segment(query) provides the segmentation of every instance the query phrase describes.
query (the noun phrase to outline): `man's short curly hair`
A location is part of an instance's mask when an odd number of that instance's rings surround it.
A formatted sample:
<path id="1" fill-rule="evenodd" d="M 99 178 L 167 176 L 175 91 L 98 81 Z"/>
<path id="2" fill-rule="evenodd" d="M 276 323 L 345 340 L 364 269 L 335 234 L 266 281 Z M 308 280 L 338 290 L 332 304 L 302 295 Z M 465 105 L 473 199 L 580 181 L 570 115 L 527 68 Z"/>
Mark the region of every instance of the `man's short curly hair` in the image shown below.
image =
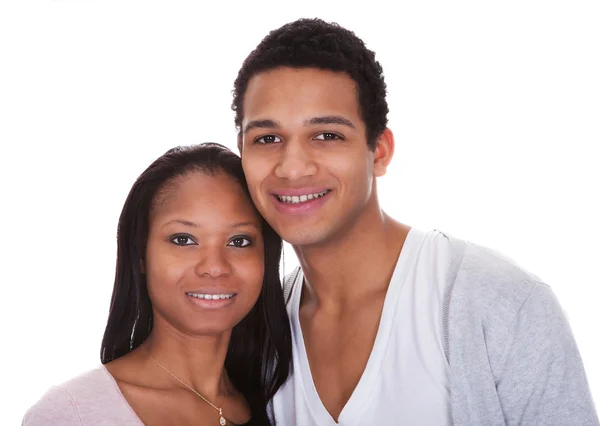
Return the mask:
<path id="1" fill-rule="evenodd" d="M 249 55 L 242 65 L 234 84 L 232 108 L 235 112 L 235 124 L 241 138 L 241 126 L 244 114 L 243 107 L 244 95 L 250 78 L 261 72 L 280 67 L 305 68 L 315 68 L 346 73 L 356 82 L 358 89 L 358 98 L 361 116 L 367 127 L 367 142 L 370 148 L 374 150 L 377 140 L 387 126 L 388 105 L 386 99 L 386 86 L 381 65 L 375 59 L 375 53 L 367 48 L 362 40 L 352 32 L 334 23 L 328 23 L 320 19 L 299 19 L 270 32 Z"/>

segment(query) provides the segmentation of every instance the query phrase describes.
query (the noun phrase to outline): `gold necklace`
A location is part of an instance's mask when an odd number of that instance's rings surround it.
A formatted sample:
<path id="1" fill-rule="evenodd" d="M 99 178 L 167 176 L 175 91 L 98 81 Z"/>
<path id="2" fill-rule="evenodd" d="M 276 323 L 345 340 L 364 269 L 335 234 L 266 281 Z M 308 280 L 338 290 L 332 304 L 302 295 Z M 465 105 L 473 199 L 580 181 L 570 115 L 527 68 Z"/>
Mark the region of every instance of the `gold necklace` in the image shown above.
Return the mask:
<path id="1" fill-rule="evenodd" d="M 226 426 L 226 420 L 222 413 L 222 408 L 218 407 L 212 403 L 202 395 L 193 388 L 184 382 L 169 370 L 156 360 L 144 346 L 143 344 L 139 344 L 147 354 L 152 361 L 154 362 L 168 373 L 174 378 L 191 391 L 212 407 L 219 412 L 219 422 L 221 426 Z"/>

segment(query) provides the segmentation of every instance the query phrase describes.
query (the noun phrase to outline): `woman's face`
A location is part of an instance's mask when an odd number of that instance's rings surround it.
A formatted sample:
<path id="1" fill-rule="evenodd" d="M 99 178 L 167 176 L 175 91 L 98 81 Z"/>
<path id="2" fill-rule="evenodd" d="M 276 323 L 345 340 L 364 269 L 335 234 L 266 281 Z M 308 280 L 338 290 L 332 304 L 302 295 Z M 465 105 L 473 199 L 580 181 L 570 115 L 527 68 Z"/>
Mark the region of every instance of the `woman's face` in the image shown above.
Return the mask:
<path id="1" fill-rule="evenodd" d="M 157 195 L 150 213 L 148 242 L 146 252 L 145 269 L 149 294 L 155 317 L 155 326 L 164 321 L 184 333 L 194 335 L 214 335 L 229 331 L 249 312 L 256 302 L 260 293 L 264 274 L 264 252 L 260 220 L 249 199 L 235 179 L 224 174 L 212 176 L 199 172 L 195 172 L 168 185 Z"/>

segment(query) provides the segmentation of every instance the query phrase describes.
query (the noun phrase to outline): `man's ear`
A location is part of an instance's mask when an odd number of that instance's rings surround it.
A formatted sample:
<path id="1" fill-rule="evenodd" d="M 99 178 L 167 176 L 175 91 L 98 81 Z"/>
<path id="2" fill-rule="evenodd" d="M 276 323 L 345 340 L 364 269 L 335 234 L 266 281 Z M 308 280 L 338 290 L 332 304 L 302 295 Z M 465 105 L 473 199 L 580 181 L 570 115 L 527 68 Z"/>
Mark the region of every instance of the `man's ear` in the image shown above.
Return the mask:
<path id="1" fill-rule="evenodd" d="M 243 145 L 243 137 L 241 132 L 239 132 L 237 138 L 237 146 L 241 157 Z"/>
<path id="2" fill-rule="evenodd" d="M 379 177 L 385 175 L 388 166 L 393 156 L 395 146 L 393 132 L 388 128 L 386 128 L 377 140 L 374 152 L 374 176 Z"/>

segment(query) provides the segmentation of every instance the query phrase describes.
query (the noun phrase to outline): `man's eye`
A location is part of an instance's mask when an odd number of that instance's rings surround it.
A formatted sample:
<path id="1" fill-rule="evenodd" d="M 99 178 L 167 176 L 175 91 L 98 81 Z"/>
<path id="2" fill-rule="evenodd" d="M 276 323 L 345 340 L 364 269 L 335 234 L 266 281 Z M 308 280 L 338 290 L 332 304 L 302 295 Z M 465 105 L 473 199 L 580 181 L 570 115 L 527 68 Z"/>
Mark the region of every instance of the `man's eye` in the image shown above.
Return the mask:
<path id="1" fill-rule="evenodd" d="M 246 247 L 252 244 L 251 240 L 249 238 L 245 237 L 236 237 L 230 241 L 227 245 L 230 246 L 237 247 L 239 248 Z"/>
<path id="2" fill-rule="evenodd" d="M 184 235 L 177 235 L 173 237 L 172 236 L 171 241 L 173 243 L 180 246 L 195 245 L 196 243 L 190 236 Z"/>
<path id="3" fill-rule="evenodd" d="M 268 144 L 277 143 L 281 142 L 281 140 L 278 136 L 272 135 L 266 135 L 261 137 L 260 137 L 255 140 L 255 143 L 262 144 Z"/>
<path id="4" fill-rule="evenodd" d="M 334 133 L 333 133 L 325 132 L 327 133 L 322 133 L 316 136 L 315 139 L 320 140 L 333 140 L 342 139 L 340 136 Z"/>

